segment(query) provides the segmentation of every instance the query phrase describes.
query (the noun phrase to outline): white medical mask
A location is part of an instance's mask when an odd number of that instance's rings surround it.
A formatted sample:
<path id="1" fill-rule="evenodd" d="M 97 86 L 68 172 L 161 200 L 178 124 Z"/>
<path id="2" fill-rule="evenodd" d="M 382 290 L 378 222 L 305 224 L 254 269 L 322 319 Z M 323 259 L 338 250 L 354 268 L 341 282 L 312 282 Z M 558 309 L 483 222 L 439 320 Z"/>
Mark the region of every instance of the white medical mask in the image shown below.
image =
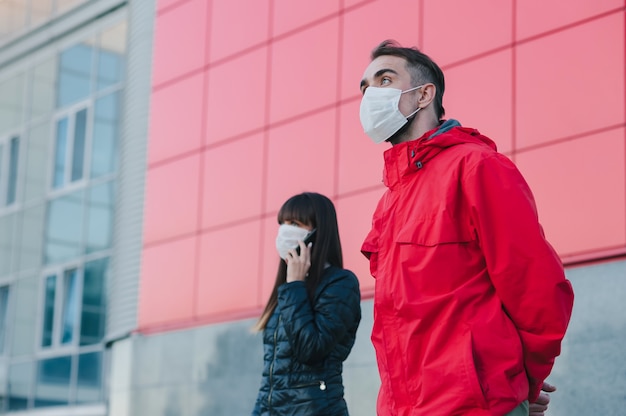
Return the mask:
<path id="1" fill-rule="evenodd" d="M 288 251 L 294 249 L 299 246 L 299 241 L 303 241 L 309 232 L 308 230 L 292 224 L 281 224 L 279 227 L 276 239 L 276 248 L 280 257 L 286 259 Z"/>
<path id="2" fill-rule="evenodd" d="M 412 113 L 405 117 L 399 109 L 399 101 L 402 94 L 415 90 L 425 85 L 421 85 L 403 91 L 399 89 L 392 88 L 368 87 L 365 92 L 360 105 L 360 118 L 362 126 L 366 134 L 377 144 L 383 142 L 389 138 L 407 123 L 409 118 L 417 113 L 422 108 L 418 108 Z"/>

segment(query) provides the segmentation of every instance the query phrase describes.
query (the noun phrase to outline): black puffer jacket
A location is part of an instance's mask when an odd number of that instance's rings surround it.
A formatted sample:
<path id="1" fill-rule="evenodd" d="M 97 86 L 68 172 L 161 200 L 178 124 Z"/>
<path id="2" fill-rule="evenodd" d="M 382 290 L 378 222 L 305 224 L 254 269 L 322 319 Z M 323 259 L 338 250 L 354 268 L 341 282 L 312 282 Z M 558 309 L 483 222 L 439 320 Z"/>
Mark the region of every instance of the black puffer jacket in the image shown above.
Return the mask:
<path id="1" fill-rule="evenodd" d="M 342 366 L 354 343 L 357 329 L 361 318 L 359 282 L 351 271 L 330 266 L 325 270 L 322 281 L 316 291 L 313 302 L 309 300 L 304 282 L 299 281 L 284 284 L 278 288 L 278 304 L 263 333 L 264 349 L 264 366 L 262 383 L 252 416 L 344 416 L 349 414 L 343 397 Z"/>

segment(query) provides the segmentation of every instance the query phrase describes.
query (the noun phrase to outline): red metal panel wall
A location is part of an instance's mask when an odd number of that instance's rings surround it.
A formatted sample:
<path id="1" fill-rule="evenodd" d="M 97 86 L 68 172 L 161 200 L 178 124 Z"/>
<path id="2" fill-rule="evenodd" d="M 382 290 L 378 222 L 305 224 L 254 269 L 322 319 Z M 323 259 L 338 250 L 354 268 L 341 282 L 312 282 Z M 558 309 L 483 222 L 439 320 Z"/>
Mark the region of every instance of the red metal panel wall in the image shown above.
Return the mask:
<path id="1" fill-rule="evenodd" d="M 612 253 L 626 252 L 625 4 L 623 0 L 516 0 L 324 0 L 313 2 L 282 0 L 160 0 L 156 20 L 156 30 L 140 308 L 140 330 L 151 331 L 257 315 L 270 292 L 277 263 L 274 245 L 276 211 L 286 197 L 308 189 L 328 194 L 337 204 L 346 265 L 359 275 L 365 296 L 372 295 L 373 283 L 359 249 L 382 188 L 381 179 L 383 145 L 375 146 L 363 135 L 358 118 L 359 82 L 373 46 L 388 37 L 421 48 L 442 66 L 448 80 L 444 102 L 447 115 L 490 136 L 521 168 L 536 195 L 541 221 L 550 240 L 565 259 L 595 258 Z"/>

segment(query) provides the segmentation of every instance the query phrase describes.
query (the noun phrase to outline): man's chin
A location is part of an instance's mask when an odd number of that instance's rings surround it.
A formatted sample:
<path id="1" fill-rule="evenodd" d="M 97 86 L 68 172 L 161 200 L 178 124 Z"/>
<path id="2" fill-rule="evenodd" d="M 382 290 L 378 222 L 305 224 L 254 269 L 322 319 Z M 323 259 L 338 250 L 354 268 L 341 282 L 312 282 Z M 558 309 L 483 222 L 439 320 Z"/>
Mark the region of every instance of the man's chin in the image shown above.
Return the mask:
<path id="1" fill-rule="evenodd" d="M 408 132 L 412 124 L 415 119 L 415 116 L 412 116 L 403 126 L 385 141 L 393 145 L 395 145 L 407 141 L 406 133 Z"/>

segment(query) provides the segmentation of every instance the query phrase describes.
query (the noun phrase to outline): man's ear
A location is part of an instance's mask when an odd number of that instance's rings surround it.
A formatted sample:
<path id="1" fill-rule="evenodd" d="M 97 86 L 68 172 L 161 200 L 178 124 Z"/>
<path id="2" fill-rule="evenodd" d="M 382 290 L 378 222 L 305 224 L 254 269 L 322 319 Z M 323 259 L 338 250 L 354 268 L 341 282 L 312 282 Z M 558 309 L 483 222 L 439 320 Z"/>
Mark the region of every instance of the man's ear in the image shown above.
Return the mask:
<path id="1" fill-rule="evenodd" d="M 421 93 L 418 99 L 418 107 L 423 108 L 427 107 L 434 99 L 436 94 L 436 86 L 431 83 L 426 83 L 421 89 Z"/>

